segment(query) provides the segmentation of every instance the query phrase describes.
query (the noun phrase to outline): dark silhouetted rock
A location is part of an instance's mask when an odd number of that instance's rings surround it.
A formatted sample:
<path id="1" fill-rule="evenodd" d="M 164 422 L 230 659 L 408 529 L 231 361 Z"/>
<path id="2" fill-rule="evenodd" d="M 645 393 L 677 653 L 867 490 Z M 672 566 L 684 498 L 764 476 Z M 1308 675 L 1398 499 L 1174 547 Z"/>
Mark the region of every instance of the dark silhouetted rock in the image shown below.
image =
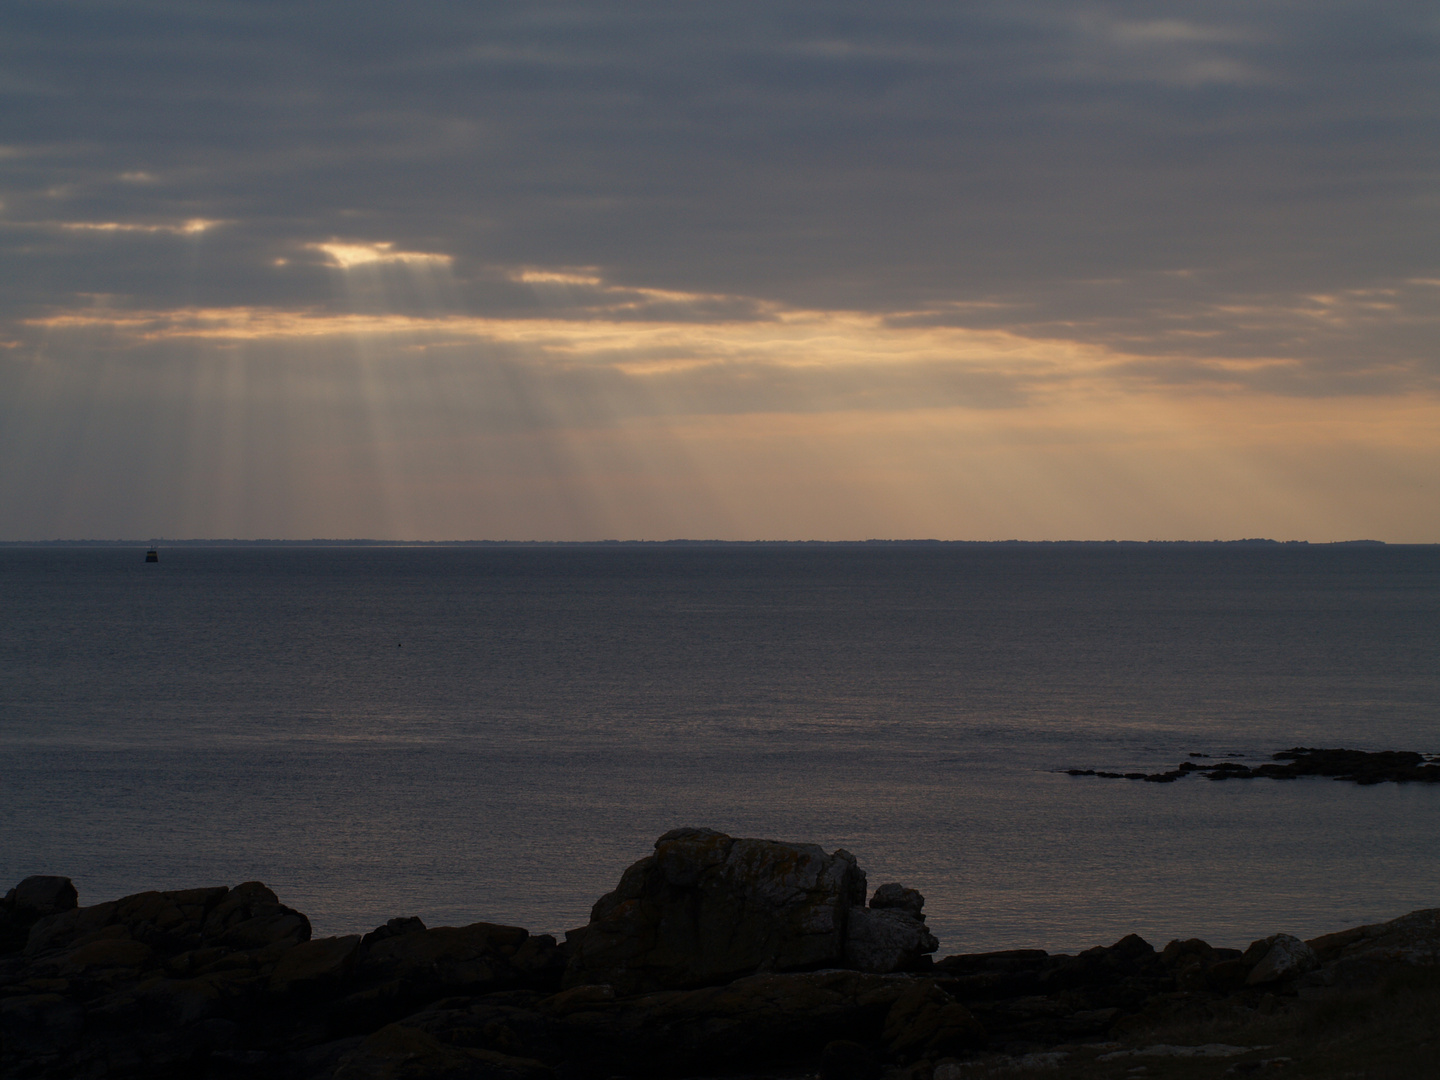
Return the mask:
<path id="1" fill-rule="evenodd" d="M 1440 908 L 1303 942 L 1288 935 L 1267 936 L 1243 954 L 1195 939 L 1171 941 L 1160 954 L 1137 935 L 1071 956 L 1021 949 L 928 960 L 922 896 L 900 885 L 883 885 L 864 907 L 864 876 L 846 853 L 684 829 L 661 838 L 655 855 L 628 870 L 620 888 L 597 903 L 594 921 L 560 947 L 551 936 L 490 923 L 428 929 L 416 918 L 394 919 L 364 936 L 311 939 L 309 922 L 261 885 L 138 894 L 105 904 L 37 914 L 68 902 L 61 884 L 34 886 L 21 909 L 14 889 L 0 905 L 2 917 L 36 916 L 24 950 L 0 956 L 0 1075 L 26 1080 L 189 1078 L 200 1080 L 463 1080 L 592 1080 L 604 1076 L 670 1077 L 722 1072 L 753 1075 L 816 1073 L 830 1080 L 956 1076 L 981 1047 L 1018 1057 L 1067 1043 L 1111 1038 L 1237 1008 L 1272 1013 L 1284 999 L 1375 987 L 1440 964 Z M 567 963 L 567 955 L 592 948 L 625 961 L 609 969 Z M 721 984 L 645 990 L 658 981 L 703 978 Z M 775 972 L 777 965 L 838 962 L 849 968 Z M 725 972 L 741 962 L 751 973 L 728 981 Z M 629 926 L 638 936 L 627 944 L 617 938 Z"/>
<path id="2" fill-rule="evenodd" d="M 1440 908 L 1419 910 L 1387 922 L 1363 926 L 1313 939 L 1307 942 L 1324 968 L 1329 983 L 1343 987 L 1372 985 L 1399 968 L 1440 968 Z"/>
<path id="3" fill-rule="evenodd" d="M 1073 957 L 1054 957 L 1040 976 L 1040 985 L 1048 992 L 1085 986 L 1094 987 L 1129 983 L 1134 986 L 1147 980 L 1165 980 L 1168 974 L 1160 957 L 1149 943 L 1133 933 L 1111 946 L 1091 948 Z"/>
<path id="4" fill-rule="evenodd" d="M 320 987 L 339 984 L 352 973 L 361 939 L 357 934 L 343 937 L 315 939 L 295 945 L 280 956 L 268 981 L 267 988 L 270 993 L 287 994 L 299 991 L 312 991 Z"/>
<path id="5" fill-rule="evenodd" d="M 398 1023 L 386 1026 L 369 1037 L 343 1058 L 334 1074 L 334 1080 L 551 1080 L 553 1073 L 543 1063 L 490 1050 L 449 1043 L 421 1028 Z"/>
<path id="6" fill-rule="evenodd" d="M 938 949 L 938 942 L 919 918 L 900 908 L 865 908 L 856 906 L 849 911 L 842 958 L 845 966 L 866 972 L 883 973 L 910 970 L 918 966 L 922 958 Z"/>
<path id="7" fill-rule="evenodd" d="M 439 927 L 396 934 L 376 940 L 368 934 L 358 949 L 354 966 L 354 981 L 371 987 L 369 997 L 419 1003 L 445 995 L 480 994 L 520 987 L 549 991 L 558 988 L 564 961 L 551 935 L 532 936 L 523 928 L 478 922 L 464 927 Z"/>
<path id="8" fill-rule="evenodd" d="M 310 939 L 310 924 L 303 914 L 279 903 L 274 893 L 259 882 L 250 882 L 228 889 L 224 887 L 166 892 L 148 892 L 85 908 L 79 908 L 39 920 L 31 930 L 25 949 L 27 956 L 70 947 L 101 938 L 122 935 L 167 954 L 209 946 L 250 949 L 274 945 L 290 946 Z"/>
<path id="9" fill-rule="evenodd" d="M 17 913 L 38 918 L 76 909 L 78 905 L 78 894 L 70 878 L 58 876 L 33 876 L 25 879 L 5 896 L 5 903 L 13 906 Z"/>
<path id="10" fill-rule="evenodd" d="M 75 909 L 78 901 L 78 894 L 69 878 L 54 876 L 33 876 L 25 879 L 17 886 L 11 889 L 0 902 L 0 954 L 18 951 L 25 946 L 30 929 L 39 919 Z"/>
<path id="11" fill-rule="evenodd" d="M 390 920 L 363 936 L 362 945 L 368 945 L 391 938 L 425 930 L 425 925 L 419 917 L 397 917 Z"/>
<path id="12" fill-rule="evenodd" d="M 891 1007 L 913 983 L 911 977 L 834 970 L 806 973 L 752 975 L 726 985 L 683 991 L 665 991 L 607 1001 L 597 998 L 557 1020 L 562 1039 L 581 1059 L 615 1066 L 644 1064 L 646 1071 L 681 1072 L 741 1067 L 772 1059 L 793 1060 L 818 1053 L 825 1044 L 837 1039 L 877 1041 Z"/>
<path id="13" fill-rule="evenodd" d="M 822 1049 L 819 1073 L 819 1080 L 879 1080 L 884 1070 L 884 1063 L 871 1048 L 851 1040 L 833 1040 Z"/>
<path id="14" fill-rule="evenodd" d="M 967 1008 L 942 990 L 935 980 L 917 980 L 897 1000 L 887 1015 L 881 1035 L 892 1052 L 902 1059 L 934 1058 L 961 1053 L 985 1046 L 986 1030 Z"/>
<path id="15" fill-rule="evenodd" d="M 924 897 L 919 891 L 896 883 L 888 883 L 878 887 L 871 898 L 870 908 L 876 910 L 900 910 L 923 922 L 925 917 L 923 913 Z"/>
<path id="16" fill-rule="evenodd" d="M 1320 962 L 1310 946 L 1296 937 L 1286 934 L 1276 934 L 1253 943 L 1241 959 L 1251 967 L 1246 982 L 1250 985 L 1260 985 L 1297 977 L 1318 967 Z"/>
<path id="17" fill-rule="evenodd" d="M 865 877 L 852 856 L 843 850 L 828 855 L 818 846 L 736 838 L 707 829 L 677 829 L 659 838 L 654 854 L 628 868 L 616 889 L 595 903 L 590 923 L 575 937 L 564 984 L 605 983 L 624 993 L 715 985 L 758 970 L 791 971 L 842 964 L 846 923 L 851 907 L 865 903 Z"/>
<path id="18" fill-rule="evenodd" d="M 1367 785 L 1389 782 L 1440 783 L 1440 761 L 1428 760 L 1421 753 L 1392 751 L 1368 752 L 1355 750 L 1296 747 L 1273 754 L 1270 762 L 1254 766 L 1229 761 L 1201 764 L 1194 761 L 1182 762 L 1176 769 L 1157 774 L 1119 773 L 1075 768 L 1064 770 L 1068 775 L 1136 779 L 1158 782 L 1172 782 L 1190 774 L 1202 775 L 1212 780 L 1268 778 L 1286 780 L 1309 776 L 1327 777 Z M 1201 754 L 1191 754 L 1191 758 L 1208 756 Z"/>
<path id="19" fill-rule="evenodd" d="M 1218 949 L 1199 939 L 1172 940 L 1160 954 L 1161 963 L 1172 973 L 1178 990 L 1189 992 L 1215 991 L 1224 993 L 1237 989 L 1244 984 L 1250 972 L 1250 966 L 1243 962 L 1241 951 L 1232 949 Z"/>

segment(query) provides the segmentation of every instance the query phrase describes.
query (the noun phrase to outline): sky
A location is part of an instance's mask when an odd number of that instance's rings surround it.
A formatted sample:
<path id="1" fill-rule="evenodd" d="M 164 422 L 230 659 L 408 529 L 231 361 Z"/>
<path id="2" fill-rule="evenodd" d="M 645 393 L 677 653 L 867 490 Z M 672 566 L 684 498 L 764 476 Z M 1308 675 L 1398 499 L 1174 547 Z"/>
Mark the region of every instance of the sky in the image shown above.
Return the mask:
<path id="1" fill-rule="evenodd" d="M 415 2 L 222 0 L 7 0 L 0 8 L 0 540 L 158 537 L 468 539 L 1277 539 L 1440 542 L 1440 10 L 1432 1 L 994 2 Z"/>

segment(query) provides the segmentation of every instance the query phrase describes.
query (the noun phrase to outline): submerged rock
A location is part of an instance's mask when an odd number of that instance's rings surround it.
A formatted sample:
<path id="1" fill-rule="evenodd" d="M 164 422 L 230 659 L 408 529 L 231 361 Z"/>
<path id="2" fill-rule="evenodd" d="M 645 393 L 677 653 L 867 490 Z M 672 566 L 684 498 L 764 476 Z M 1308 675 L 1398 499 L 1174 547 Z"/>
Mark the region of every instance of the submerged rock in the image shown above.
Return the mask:
<path id="1" fill-rule="evenodd" d="M 1200 763 L 1187 760 L 1168 772 L 1148 774 L 1137 772 L 1123 773 L 1074 768 L 1064 770 L 1068 775 L 1131 779 L 1168 783 L 1193 774 L 1216 780 L 1269 778 L 1283 780 L 1305 777 L 1325 777 L 1368 785 L 1388 782 L 1440 783 L 1440 756 L 1398 751 L 1368 752 L 1355 750 L 1296 747 L 1273 754 L 1270 762 L 1254 766 L 1228 761 Z M 1191 754 L 1190 758 L 1207 758 L 1206 754 Z"/>

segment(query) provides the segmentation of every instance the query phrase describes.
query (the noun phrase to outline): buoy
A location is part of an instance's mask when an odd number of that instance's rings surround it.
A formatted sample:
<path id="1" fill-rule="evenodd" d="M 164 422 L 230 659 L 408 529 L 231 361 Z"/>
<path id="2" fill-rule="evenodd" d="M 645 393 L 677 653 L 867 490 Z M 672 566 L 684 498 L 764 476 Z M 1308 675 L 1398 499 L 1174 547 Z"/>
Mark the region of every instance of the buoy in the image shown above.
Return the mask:
<path id="1" fill-rule="evenodd" d="M 147 563 L 158 563 L 158 551 L 154 548 L 146 550 L 145 561 Z"/>

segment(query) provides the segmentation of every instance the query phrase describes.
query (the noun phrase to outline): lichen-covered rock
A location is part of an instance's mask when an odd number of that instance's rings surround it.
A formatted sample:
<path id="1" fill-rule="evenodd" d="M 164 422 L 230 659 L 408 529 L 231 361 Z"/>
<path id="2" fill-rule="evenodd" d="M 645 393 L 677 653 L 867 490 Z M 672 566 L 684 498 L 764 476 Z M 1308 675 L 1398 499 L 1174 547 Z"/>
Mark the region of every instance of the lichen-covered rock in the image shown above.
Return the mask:
<path id="1" fill-rule="evenodd" d="M 865 902 L 865 877 L 848 851 L 827 854 L 820 847 L 754 839 L 738 839 L 707 829 L 677 829 L 659 838 L 654 854 L 629 867 L 616 889 L 596 902 L 589 925 L 575 939 L 565 978 L 565 986 L 604 982 L 623 994 L 719 984 L 756 971 L 797 971 L 841 964 L 849 909 Z"/>
<path id="2" fill-rule="evenodd" d="M 1440 967 L 1440 908 L 1418 910 L 1388 922 L 1363 926 L 1312 939 L 1307 943 L 1317 955 L 1334 985 L 1353 986 L 1372 984 L 1397 967 Z"/>

